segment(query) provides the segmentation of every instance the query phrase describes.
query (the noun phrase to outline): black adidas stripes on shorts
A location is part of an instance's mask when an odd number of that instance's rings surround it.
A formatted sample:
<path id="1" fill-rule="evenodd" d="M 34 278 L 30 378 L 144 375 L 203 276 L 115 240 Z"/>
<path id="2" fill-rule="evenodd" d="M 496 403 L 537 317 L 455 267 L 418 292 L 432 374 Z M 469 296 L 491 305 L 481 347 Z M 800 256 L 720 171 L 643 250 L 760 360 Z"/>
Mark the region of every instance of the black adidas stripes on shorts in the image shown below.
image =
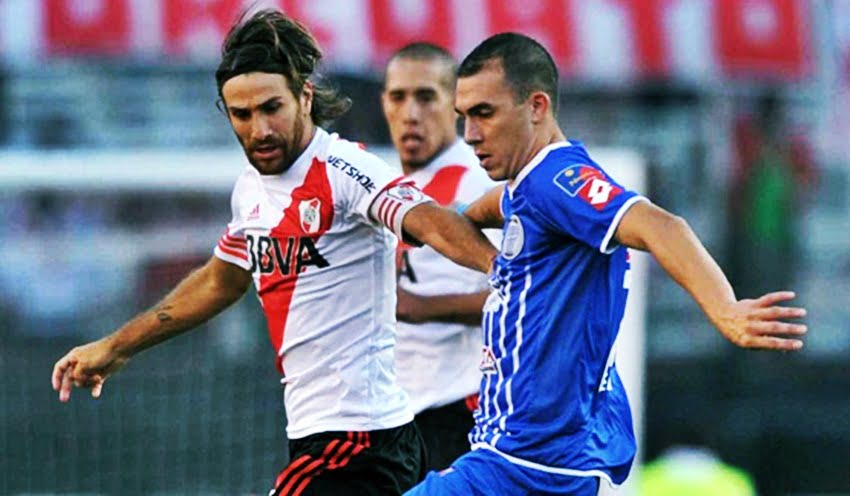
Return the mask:
<path id="1" fill-rule="evenodd" d="M 420 434 L 414 422 L 399 427 L 365 432 L 324 432 L 289 441 L 290 463 L 278 476 L 270 496 L 371 496 L 400 495 L 425 477 L 425 448 Z"/>

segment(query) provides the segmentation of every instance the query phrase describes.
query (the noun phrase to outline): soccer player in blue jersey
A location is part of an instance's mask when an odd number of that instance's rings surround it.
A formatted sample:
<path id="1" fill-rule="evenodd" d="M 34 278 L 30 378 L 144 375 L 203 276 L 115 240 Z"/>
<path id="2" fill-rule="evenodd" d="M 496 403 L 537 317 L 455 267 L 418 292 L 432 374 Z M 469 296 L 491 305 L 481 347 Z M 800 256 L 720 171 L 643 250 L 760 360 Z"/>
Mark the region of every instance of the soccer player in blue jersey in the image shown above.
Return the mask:
<path id="1" fill-rule="evenodd" d="M 465 120 L 464 135 L 492 179 L 508 181 L 472 204 L 465 213 L 480 227 L 503 227 L 503 243 L 490 280 L 494 290 L 484 307 L 484 347 L 479 407 L 471 437 L 472 449 L 440 474 L 433 472 L 408 495 L 596 495 L 601 479 L 615 486 L 626 479 L 636 451 L 628 401 L 615 364 L 615 344 L 626 301 L 629 265 L 627 247 L 651 252 L 669 275 L 688 291 L 721 335 L 740 347 L 787 351 L 801 349 L 806 326 L 783 321 L 804 316 L 806 310 L 777 305 L 794 297 L 792 291 L 775 292 L 756 299 L 738 299 L 721 270 L 684 220 L 671 214 L 615 182 L 577 141 L 567 141 L 556 120 L 558 74 L 550 54 L 535 40 L 512 32 L 489 37 L 469 54 L 459 68 L 455 108 Z"/>

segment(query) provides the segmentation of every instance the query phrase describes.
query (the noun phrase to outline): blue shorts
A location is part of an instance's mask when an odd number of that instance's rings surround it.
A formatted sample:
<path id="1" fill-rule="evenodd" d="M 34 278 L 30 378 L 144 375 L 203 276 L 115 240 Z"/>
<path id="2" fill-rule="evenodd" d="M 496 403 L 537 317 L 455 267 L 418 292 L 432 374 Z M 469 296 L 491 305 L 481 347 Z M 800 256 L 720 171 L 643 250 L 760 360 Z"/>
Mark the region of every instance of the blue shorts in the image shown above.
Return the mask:
<path id="1" fill-rule="evenodd" d="M 466 496 L 521 495 L 525 494 L 544 495 L 597 496 L 600 480 L 596 477 L 577 477 L 545 472 L 512 463 L 498 454 L 488 450 L 480 449 L 468 453 L 462 456 L 452 464 L 451 468 L 440 472 L 430 472 L 425 480 L 404 494 L 408 496 Z"/>

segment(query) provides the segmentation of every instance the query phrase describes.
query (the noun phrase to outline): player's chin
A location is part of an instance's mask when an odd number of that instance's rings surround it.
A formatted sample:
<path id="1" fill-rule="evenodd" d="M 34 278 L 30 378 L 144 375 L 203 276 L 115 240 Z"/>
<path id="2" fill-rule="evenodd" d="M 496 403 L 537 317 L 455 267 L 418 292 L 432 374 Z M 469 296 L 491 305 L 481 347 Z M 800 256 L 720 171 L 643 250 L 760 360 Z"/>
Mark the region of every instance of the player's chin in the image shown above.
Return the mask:
<path id="1" fill-rule="evenodd" d="M 507 179 L 507 174 L 502 169 L 498 168 L 494 168 L 490 169 L 484 169 L 490 179 L 498 182 L 503 181 Z"/>
<path id="2" fill-rule="evenodd" d="M 263 160 L 254 158 L 250 158 L 250 162 L 255 169 L 262 175 L 276 175 L 285 172 L 286 168 L 285 160 L 282 158 L 267 160 Z"/>
<path id="3" fill-rule="evenodd" d="M 399 156 L 401 162 L 418 169 L 428 163 L 428 158 L 422 149 L 417 149 L 413 151 L 401 149 Z"/>

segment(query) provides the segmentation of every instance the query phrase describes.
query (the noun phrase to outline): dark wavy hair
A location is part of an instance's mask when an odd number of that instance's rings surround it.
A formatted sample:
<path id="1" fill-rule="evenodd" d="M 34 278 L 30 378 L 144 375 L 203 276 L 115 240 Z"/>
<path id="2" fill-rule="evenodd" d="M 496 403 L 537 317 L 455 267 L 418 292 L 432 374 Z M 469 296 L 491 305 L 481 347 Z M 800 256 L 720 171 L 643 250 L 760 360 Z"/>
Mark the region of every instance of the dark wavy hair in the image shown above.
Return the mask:
<path id="1" fill-rule="evenodd" d="M 325 84 L 315 72 L 322 57 L 322 52 L 315 38 L 303 24 L 274 9 L 262 9 L 249 16 L 247 11 L 234 23 L 222 45 L 221 60 L 215 74 L 219 98 L 223 99 L 222 88 L 229 79 L 242 74 L 253 72 L 261 72 L 281 74 L 287 78 L 289 88 L 296 97 L 300 96 L 306 83 L 309 79 L 313 85 L 313 98 L 311 117 L 314 123 L 321 125 L 331 122 L 349 110 L 352 100 L 340 94 L 336 88 Z"/>

